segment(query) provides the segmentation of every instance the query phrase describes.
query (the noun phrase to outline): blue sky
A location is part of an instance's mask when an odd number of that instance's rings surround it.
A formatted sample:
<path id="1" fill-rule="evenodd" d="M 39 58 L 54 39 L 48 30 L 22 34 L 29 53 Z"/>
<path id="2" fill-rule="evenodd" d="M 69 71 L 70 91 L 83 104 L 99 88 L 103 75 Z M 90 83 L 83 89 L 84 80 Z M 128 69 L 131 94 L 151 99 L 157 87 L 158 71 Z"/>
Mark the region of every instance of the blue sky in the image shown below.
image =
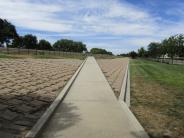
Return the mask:
<path id="1" fill-rule="evenodd" d="M 116 54 L 128 52 L 132 50 L 136 50 L 142 46 L 146 47 L 151 41 L 159 41 L 166 37 L 180 33 L 184 33 L 184 0 L 109 0 L 0 0 L 0 18 L 4 18 L 13 23 L 16 27 L 20 35 L 31 33 L 35 35 L 40 39 L 46 39 L 53 43 L 59 39 L 65 38 L 83 42 L 87 45 L 88 49 L 95 47 L 104 48 L 111 51 Z"/>

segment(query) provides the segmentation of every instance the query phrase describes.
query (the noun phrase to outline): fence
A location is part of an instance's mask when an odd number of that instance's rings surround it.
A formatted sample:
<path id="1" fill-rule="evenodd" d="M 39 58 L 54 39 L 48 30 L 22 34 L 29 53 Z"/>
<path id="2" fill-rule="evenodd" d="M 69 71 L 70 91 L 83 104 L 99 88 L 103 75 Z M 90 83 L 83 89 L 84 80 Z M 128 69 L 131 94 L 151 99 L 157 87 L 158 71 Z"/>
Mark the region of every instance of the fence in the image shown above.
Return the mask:
<path id="1" fill-rule="evenodd" d="M 69 52 L 58 51 L 50 50 L 43 50 L 31 49 L 15 48 L 8 48 L 0 47 L 0 53 L 9 54 L 25 55 L 37 55 L 50 56 L 54 56 L 69 57 L 74 57 L 85 58 L 87 56 L 94 56 L 96 58 L 111 59 L 116 57 L 116 56 L 104 54 L 97 54 L 85 53 Z"/>
<path id="2" fill-rule="evenodd" d="M 0 53 L 8 54 L 12 54 L 25 55 L 45 55 L 60 56 L 65 56 L 63 57 L 68 56 L 84 56 L 85 58 L 86 54 L 82 53 L 72 52 L 68 52 L 58 51 L 44 50 L 30 49 L 14 48 L 4 48 L 0 47 Z"/>
<path id="3" fill-rule="evenodd" d="M 184 64 L 184 58 L 174 58 L 173 60 L 170 58 L 147 58 L 150 60 L 163 63 L 170 64 Z"/>

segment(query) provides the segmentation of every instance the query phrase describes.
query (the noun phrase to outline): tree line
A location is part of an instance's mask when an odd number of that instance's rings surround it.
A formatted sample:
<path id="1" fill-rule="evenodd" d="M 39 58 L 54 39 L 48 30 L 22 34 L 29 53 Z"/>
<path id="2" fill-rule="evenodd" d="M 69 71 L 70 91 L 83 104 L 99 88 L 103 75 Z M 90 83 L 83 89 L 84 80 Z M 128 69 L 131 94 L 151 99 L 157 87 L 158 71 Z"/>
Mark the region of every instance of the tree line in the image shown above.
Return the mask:
<path id="1" fill-rule="evenodd" d="M 35 35 L 29 34 L 23 36 L 19 36 L 14 25 L 4 19 L 0 19 L 0 47 L 2 47 L 6 45 L 6 47 L 13 48 L 22 48 L 29 49 L 48 50 L 54 50 L 68 52 L 87 52 L 87 50 L 86 45 L 81 42 L 73 41 L 74 40 L 62 39 L 57 41 L 52 45 L 49 41 L 42 39 L 38 41 L 37 37 Z"/>
<path id="2" fill-rule="evenodd" d="M 92 48 L 90 51 L 90 53 L 95 54 L 100 54 L 113 55 L 113 53 L 104 49 L 98 48 Z"/>
<path id="3" fill-rule="evenodd" d="M 146 49 L 143 47 L 139 48 L 137 52 L 133 51 L 132 51 L 127 54 L 121 54 L 121 56 L 130 56 L 134 58 L 137 57 L 142 57 L 147 58 L 145 57 L 158 58 L 163 58 L 168 57 L 172 59 L 173 60 L 175 58 L 183 58 L 184 56 L 184 35 L 182 34 L 178 34 L 176 35 L 171 36 L 168 38 L 166 38 L 160 42 L 151 42 L 147 47 L 147 49 Z"/>

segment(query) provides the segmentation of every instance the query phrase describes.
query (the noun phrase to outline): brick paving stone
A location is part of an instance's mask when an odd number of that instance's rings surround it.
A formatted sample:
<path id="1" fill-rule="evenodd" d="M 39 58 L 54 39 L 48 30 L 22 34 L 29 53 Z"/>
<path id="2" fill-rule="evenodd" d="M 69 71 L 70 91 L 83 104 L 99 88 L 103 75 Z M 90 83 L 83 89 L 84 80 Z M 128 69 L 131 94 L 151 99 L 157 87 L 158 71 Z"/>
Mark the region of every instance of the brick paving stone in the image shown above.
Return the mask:
<path id="1" fill-rule="evenodd" d="M 34 100 L 30 102 L 30 105 L 34 106 L 38 108 L 39 108 L 47 104 L 48 103 L 46 103 L 42 101 L 36 100 Z"/>
<path id="2" fill-rule="evenodd" d="M 11 133 L 9 130 L 13 131 L 22 136 L 25 129 L 29 126 L 29 130 L 44 112 L 49 105 L 50 105 L 61 90 L 61 88 L 67 83 L 63 80 L 69 79 L 71 76 L 82 62 L 82 61 L 78 60 L 64 59 L 16 59 L 3 59 L 0 63 L 0 120 L 0 124 L 2 124 L 3 131 Z"/>
<path id="3" fill-rule="evenodd" d="M 17 117 L 19 115 L 15 112 L 13 112 L 9 110 L 6 110 L 5 112 L 1 114 L 1 117 L 7 120 L 11 121 Z"/>
<path id="4" fill-rule="evenodd" d="M 48 97 L 40 97 L 39 100 L 46 102 L 51 102 L 52 100 L 52 98 Z"/>
<path id="5" fill-rule="evenodd" d="M 12 99 L 8 101 L 9 104 L 18 105 L 22 104 L 24 102 L 21 100 L 16 99 Z"/>
<path id="6" fill-rule="evenodd" d="M 19 90 L 18 91 L 19 94 L 24 94 L 24 95 L 29 93 L 31 91 L 29 90 L 24 88 Z"/>
<path id="7" fill-rule="evenodd" d="M 9 88 L 5 88 L 1 90 L 0 93 L 0 94 L 9 93 L 13 90 Z"/>
<path id="8" fill-rule="evenodd" d="M 37 112 L 33 115 L 37 116 L 41 116 L 44 112 L 44 110 Z"/>
<path id="9" fill-rule="evenodd" d="M 29 101 L 29 103 L 32 99 L 32 97 L 24 96 L 20 97 L 17 97 L 20 99 L 24 101 Z"/>
<path id="10" fill-rule="evenodd" d="M 0 104 L 0 110 L 3 110 L 7 108 L 9 106 L 2 104 Z"/>
<path id="11" fill-rule="evenodd" d="M 0 84 L 0 89 L 2 89 L 6 87 L 6 85 L 2 85 L 0 81 L 1 86 Z"/>
<path id="12" fill-rule="evenodd" d="M 14 130 L 17 131 L 15 130 L 21 131 L 23 131 L 29 128 L 25 126 L 10 124 L 12 125 L 5 126 L 6 129 L 10 130 Z"/>
<path id="13" fill-rule="evenodd" d="M 98 63 L 102 70 L 110 85 L 114 91 L 116 96 L 118 97 L 120 93 L 121 89 L 121 87 L 123 79 L 125 72 L 127 66 L 128 60 L 127 58 L 118 58 L 116 59 L 101 59 L 97 60 Z"/>
<path id="14" fill-rule="evenodd" d="M 23 120 L 14 122 L 15 125 L 24 126 L 28 126 L 29 127 L 33 126 L 33 123 L 29 121 L 21 121 Z"/>
<path id="15" fill-rule="evenodd" d="M 26 113 L 25 118 L 31 119 L 29 120 L 34 120 L 40 118 L 38 117 L 40 116 L 31 114 L 27 114 Z"/>
<path id="16" fill-rule="evenodd" d="M 8 133 L 3 131 L 0 131 L 0 138 L 15 138 L 15 135 L 13 134 Z"/>
<path id="17" fill-rule="evenodd" d="M 35 109 L 33 107 L 25 105 L 20 105 L 22 106 L 18 106 L 16 109 L 20 112 L 25 113 L 30 113 L 34 111 Z"/>

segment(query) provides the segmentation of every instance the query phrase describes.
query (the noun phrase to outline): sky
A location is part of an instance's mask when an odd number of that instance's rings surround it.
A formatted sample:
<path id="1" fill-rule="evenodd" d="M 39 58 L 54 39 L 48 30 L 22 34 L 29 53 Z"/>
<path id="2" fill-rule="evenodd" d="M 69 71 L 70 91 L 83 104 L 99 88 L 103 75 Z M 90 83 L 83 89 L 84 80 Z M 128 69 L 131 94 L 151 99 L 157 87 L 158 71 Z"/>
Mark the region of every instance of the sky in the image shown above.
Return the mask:
<path id="1" fill-rule="evenodd" d="M 20 35 L 30 34 L 36 35 L 40 41 L 40 39 L 46 39 L 53 44 L 55 42 L 60 39 L 72 39 L 76 41 L 81 41 L 86 44 L 89 50 L 94 47 L 103 48 L 113 52 L 115 54 L 126 53 L 141 47 L 146 47 L 151 41 L 160 41 L 165 38 L 175 34 L 184 33 L 184 0 L 0 0 L 0 18 L 6 19 L 15 25 L 17 30 Z"/>

